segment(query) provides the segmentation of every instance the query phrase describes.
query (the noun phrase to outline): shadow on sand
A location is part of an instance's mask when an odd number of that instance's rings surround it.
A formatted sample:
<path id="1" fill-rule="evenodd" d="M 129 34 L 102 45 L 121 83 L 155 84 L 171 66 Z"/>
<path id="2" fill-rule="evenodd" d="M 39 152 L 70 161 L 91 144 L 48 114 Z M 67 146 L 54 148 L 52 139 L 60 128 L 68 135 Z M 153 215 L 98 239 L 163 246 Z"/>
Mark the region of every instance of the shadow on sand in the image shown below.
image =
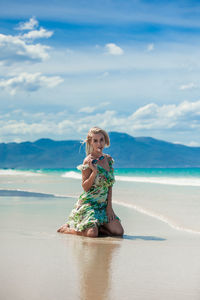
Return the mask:
<path id="1" fill-rule="evenodd" d="M 124 234 L 123 239 L 132 240 L 140 239 L 144 240 L 159 241 L 164 241 L 167 239 L 153 236 L 135 236 L 129 235 L 125 235 Z"/>
<path id="2" fill-rule="evenodd" d="M 115 238 L 123 240 L 123 239 L 128 240 L 136 240 L 138 239 L 143 240 L 158 241 L 164 241 L 167 239 L 163 238 L 154 236 L 143 236 L 137 235 L 139 236 L 127 235 L 123 235 L 123 237 L 117 236 L 110 236 L 103 234 L 100 233 L 98 237 L 99 238 L 103 238 L 108 237 Z"/>

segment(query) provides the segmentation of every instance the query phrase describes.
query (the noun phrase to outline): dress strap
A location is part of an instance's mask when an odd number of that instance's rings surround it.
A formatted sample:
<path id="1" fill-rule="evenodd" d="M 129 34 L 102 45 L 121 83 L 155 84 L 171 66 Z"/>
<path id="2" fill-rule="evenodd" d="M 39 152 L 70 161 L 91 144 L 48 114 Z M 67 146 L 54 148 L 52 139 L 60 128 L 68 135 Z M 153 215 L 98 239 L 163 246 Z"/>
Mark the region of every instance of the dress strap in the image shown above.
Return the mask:
<path id="1" fill-rule="evenodd" d="M 114 159 L 112 157 L 110 160 L 111 164 L 115 163 L 114 162 Z"/>

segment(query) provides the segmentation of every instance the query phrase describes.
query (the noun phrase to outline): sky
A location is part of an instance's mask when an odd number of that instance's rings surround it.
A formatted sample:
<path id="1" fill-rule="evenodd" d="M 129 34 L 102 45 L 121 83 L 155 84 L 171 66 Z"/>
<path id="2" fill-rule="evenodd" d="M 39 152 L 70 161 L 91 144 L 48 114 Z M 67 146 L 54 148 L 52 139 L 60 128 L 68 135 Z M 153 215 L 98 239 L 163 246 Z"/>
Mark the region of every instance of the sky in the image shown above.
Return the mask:
<path id="1" fill-rule="evenodd" d="M 62 0 L 57 1 L 53 0 L 46 1 L 0 0 L 0 142 L 11 142 L 34 141 L 41 138 L 50 138 L 55 140 L 84 139 L 89 129 L 96 125 L 108 131 L 125 132 L 135 137 L 144 136 L 195 147 L 200 145 L 200 1 L 170 0 L 166 1 L 148 0 L 78 0 L 74 1 Z"/>

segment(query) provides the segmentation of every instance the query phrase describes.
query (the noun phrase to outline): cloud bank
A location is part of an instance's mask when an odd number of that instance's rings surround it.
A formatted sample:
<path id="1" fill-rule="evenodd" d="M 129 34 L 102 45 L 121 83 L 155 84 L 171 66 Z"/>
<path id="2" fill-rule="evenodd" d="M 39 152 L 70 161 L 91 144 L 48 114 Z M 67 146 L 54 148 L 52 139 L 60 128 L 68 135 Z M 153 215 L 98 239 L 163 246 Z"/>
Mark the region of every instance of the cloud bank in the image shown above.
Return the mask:
<path id="1" fill-rule="evenodd" d="M 194 145 L 200 145 L 199 141 L 200 127 L 200 100 L 195 102 L 184 101 L 177 105 L 159 105 L 152 103 L 141 107 L 128 115 L 122 115 L 118 112 L 114 110 L 106 110 L 99 112 L 92 112 L 92 110 L 83 109 L 78 112 L 61 111 L 56 113 L 46 113 L 42 112 L 33 114 L 22 110 L 14 111 L 4 116 L 0 116 L 0 135 L 8 141 L 13 139 L 30 140 L 35 140 L 42 137 L 48 137 L 56 139 L 77 139 L 85 136 L 90 127 L 97 125 L 109 131 L 115 131 L 126 132 L 133 135 L 147 135 L 162 139 L 162 133 L 165 132 L 171 135 L 171 142 L 181 142 L 182 137 L 187 134 L 189 137 L 187 144 Z M 84 111 L 85 115 L 82 114 Z"/>

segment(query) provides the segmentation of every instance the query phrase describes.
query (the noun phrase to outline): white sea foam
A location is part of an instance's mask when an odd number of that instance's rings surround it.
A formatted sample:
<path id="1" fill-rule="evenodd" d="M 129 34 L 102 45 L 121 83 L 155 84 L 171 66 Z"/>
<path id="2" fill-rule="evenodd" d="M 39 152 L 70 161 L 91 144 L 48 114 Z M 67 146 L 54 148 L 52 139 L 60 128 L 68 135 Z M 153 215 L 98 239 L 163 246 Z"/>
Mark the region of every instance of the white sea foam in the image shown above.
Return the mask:
<path id="1" fill-rule="evenodd" d="M 0 169 L 0 176 L 40 176 L 44 175 L 40 173 L 36 171 L 37 172 L 29 171 L 18 170 L 12 169 Z"/>
<path id="2" fill-rule="evenodd" d="M 182 177 L 176 178 L 178 177 L 155 177 L 135 176 L 115 176 L 116 181 L 132 182 L 143 183 L 163 184 L 166 185 L 186 186 L 200 186 L 200 178 Z M 81 174 L 77 172 L 73 171 L 69 171 L 60 176 L 67 178 L 77 179 L 81 179 Z"/>
<path id="3" fill-rule="evenodd" d="M 194 177 L 166 177 L 168 176 L 162 177 L 158 177 L 136 176 L 132 176 L 116 175 L 115 177 L 116 181 L 130 182 L 143 183 L 162 184 L 166 185 L 187 186 L 189 186 L 200 187 L 200 178 Z M 47 175 L 44 171 L 38 170 L 33 171 L 31 170 L 27 170 L 5 169 L 0 169 L 0 176 L 42 176 Z M 81 178 L 81 173 L 76 171 L 68 171 L 61 175 L 61 177 L 66 178 L 78 179 L 79 181 Z"/>
<path id="4" fill-rule="evenodd" d="M 185 227 L 178 224 L 169 218 L 163 215 L 155 213 L 155 212 L 148 210 L 145 209 L 139 206 L 132 204 L 114 200 L 113 202 L 122 206 L 128 207 L 137 211 L 141 213 L 149 216 L 159 220 L 167 224 L 171 227 L 176 230 L 183 231 L 189 233 L 196 234 L 200 234 L 200 231 Z"/>
<path id="5" fill-rule="evenodd" d="M 187 177 L 183 178 L 179 177 L 180 178 L 174 177 L 144 177 L 126 176 L 115 176 L 115 179 L 118 181 L 134 182 L 143 183 L 149 183 L 162 184 L 169 185 L 188 186 L 200 186 L 200 178 L 195 178 Z"/>
<path id="6" fill-rule="evenodd" d="M 83 176 L 79 173 L 74 171 L 68 171 L 70 172 L 66 172 L 62 175 L 61 176 L 61 177 L 70 178 L 77 179 L 81 179 L 82 177 Z"/>

